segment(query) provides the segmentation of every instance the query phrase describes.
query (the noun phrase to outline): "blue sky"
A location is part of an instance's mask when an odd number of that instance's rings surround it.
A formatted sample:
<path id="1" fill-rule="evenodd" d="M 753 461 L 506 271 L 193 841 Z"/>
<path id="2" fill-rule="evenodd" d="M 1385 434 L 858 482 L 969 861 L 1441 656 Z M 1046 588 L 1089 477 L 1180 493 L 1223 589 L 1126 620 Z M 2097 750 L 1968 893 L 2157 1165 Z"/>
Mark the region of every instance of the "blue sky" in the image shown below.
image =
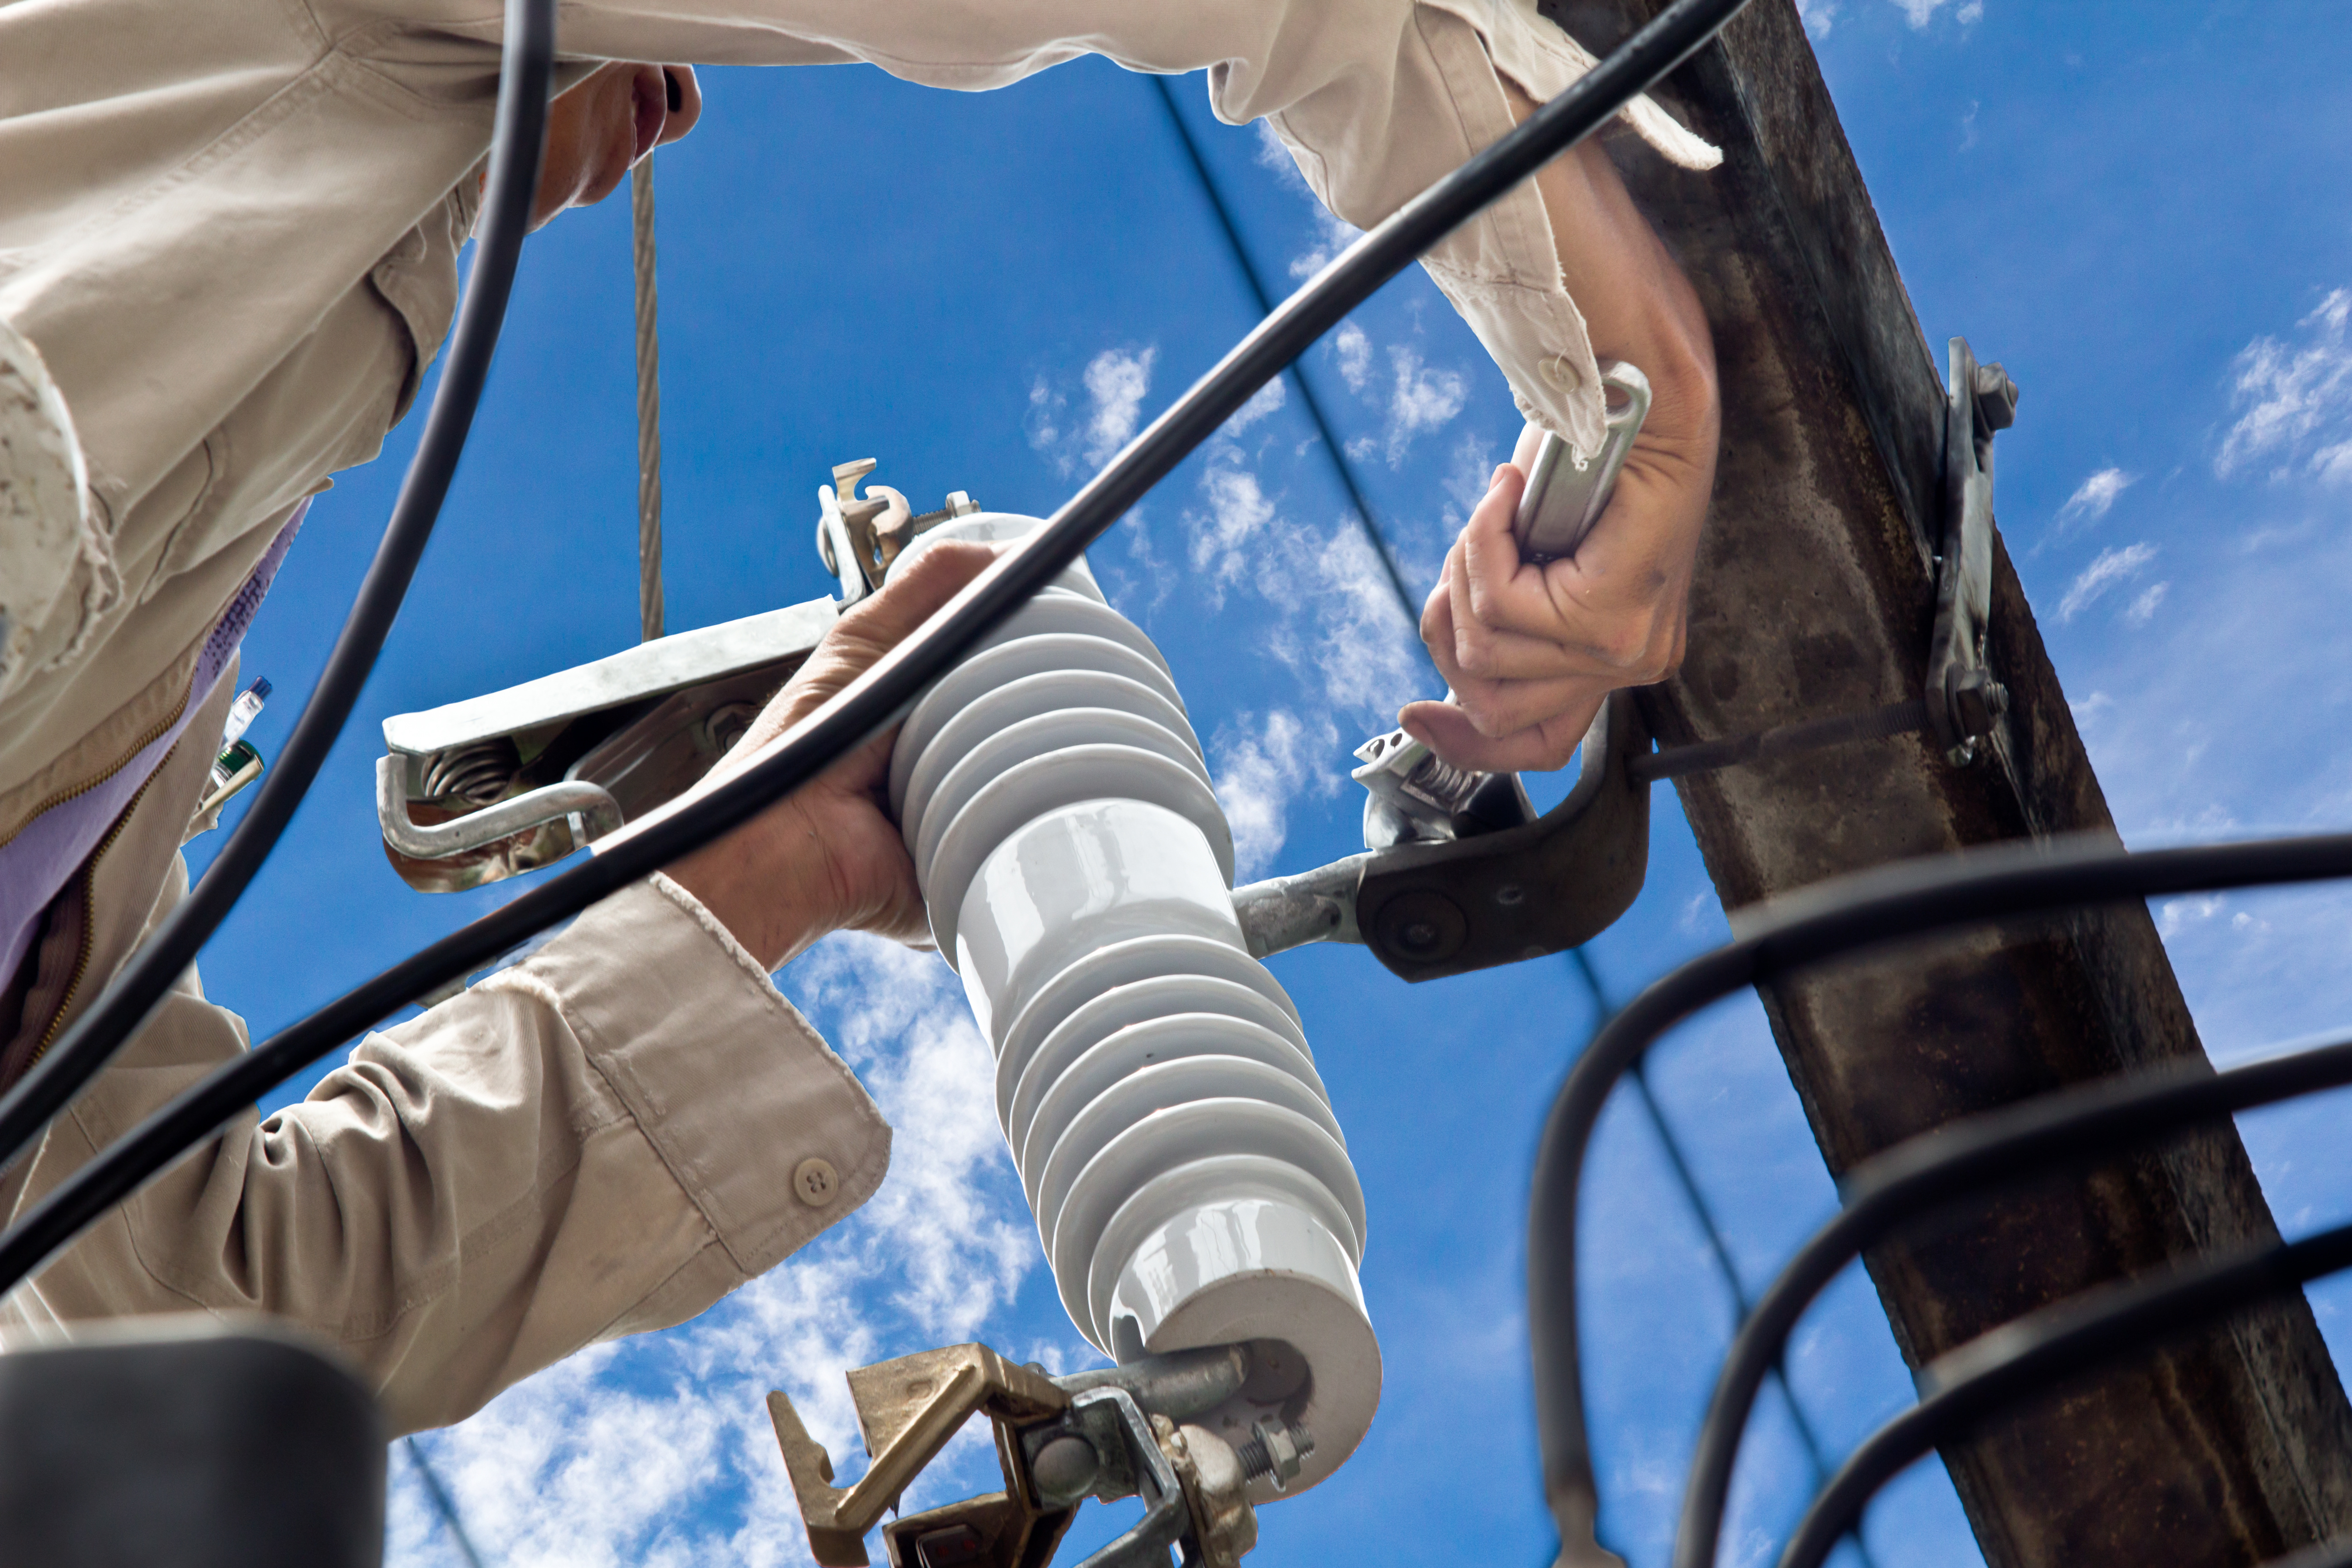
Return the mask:
<path id="1" fill-rule="evenodd" d="M 2023 385 L 2020 424 L 2000 438 L 1998 513 L 2120 825 L 2136 845 L 2342 823 L 2352 810 L 2340 594 L 2352 568 L 2352 31 L 2329 4 L 2021 5 L 2015 0 L 1804 0 L 1808 25 L 1930 342 L 1962 332 Z M 863 68 L 709 72 L 704 127 L 659 160 L 670 626 L 701 626 L 826 592 L 811 544 L 814 489 L 836 461 L 867 455 L 920 505 L 963 488 L 994 509 L 1045 512 L 1250 325 L 1255 309 L 1148 80 L 1085 60 L 994 95 L 931 93 Z M 853 1450 L 843 1368 L 967 1337 L 1066 1366 L 1087 1353 L 1055 1301 L 989 1108 L 987 1054 L 937 959 L 851 938 L 827 942 L 779 978 L 857 1068 L 901 1131 L 891 1180 L 861 1215 L 691 1325 L 575 1357 L 425 1442 L 490 1563 L 804 1563 L 805 1546 L 759 1401 L 784 1386 L 841 1457 Z M 1354 949 L 1279 958 L 1348 1133 L 1372 1216 L 1363 1281 L 1389 1366 L 1382 1412 L 1362 1450 L 1326 1487 L 1264 1511 L 1260 1564 L 1325 1562 L 1336 1539 L 1365 1561 L 1540 1563 L 1551 1544 L 1536 1483 L 1520 1289 L 1525 1176 L 1543 1108 L 1594 1016 L 1565 959 L 1408 988 Z M 372 819 L 378 721 L 612 653 L 635 637 L 632 357 L 626 204 L 564 217 L 531 242 L 488 397 L 441 530 L 359 715 L 258 885 L 205 957 L 207 987 L 266 1034 L 504 894 L 413 895 L 384 867 Z M 1208 746 L 1249 874 L 1307 868 L 1357 847 L 1346 750 L 1434 681 L 1375 574 L 1294 392 L 1254 405 L 1093 552 L 1097 574 L 1169 655 Z M 1644 1567 L 1661 1561 L 1696 1416 L 1731 1322 L 1730 1299 L 1641 1108 L 1622 1096 L 1604 1121 L 1584 1211 L 1589 1370 L 1610 1541 Z M 1413 581 L 1427 584 L 1470 495 L 1517 432 L 1500 376 L 1417 271 L 1398 280 L 1303 362 Z M 1832 1205 L 1832 1192 L 1754 1000 L 1739 997 L 1693 1021 L 1658 1053 L 1651 1081 L 1751 1291 Z M 2210 1049 L 2225 1059 L 2341 1021 L 2352 900 L 2327 889 L 2166 901 L 2156 911 Z M 281 692 L 254 732 L 266 752 L 280 744 L 387 512 L 414 425 L 319 502 L 245 653 Z M 1908 1383 L 1867 1282 L 1854 1275 L 1805 1322 L 1790 1358 L 1798 1401 L 1833 1455 L 1908 1401 Z M 1263 272 L 1286 288 L 1343 240 L 1254 129 L 1216 126 L 1197 79 L 1177 92 Z M 1591 956 L 1617 997 L 1726 933 L 1672 794 L 1660 790 L 1649 888 Z M 2267 1192 L 2290 1233 L 2347 1216 L 2352 1177 L 2329 1101 L 2244 1120 Z M 1768 1562 L 1812 1479 L 1784 1405 L 1768 1400 L 1741 1472 L 1727 1559 Z M 1884 1494 L 1864 1537 L 1882 1568 L 1979 1561 L 1948 1481 L 1932 1462 Z M 404 1568 L 459 1561 L 395 1452 L 390 1560 Z M 969 1441 L 912 1504 L 994 1485 L 986 1450 Z M 2341 1357 L 2343 1292 L 2314 1295 Z"/>

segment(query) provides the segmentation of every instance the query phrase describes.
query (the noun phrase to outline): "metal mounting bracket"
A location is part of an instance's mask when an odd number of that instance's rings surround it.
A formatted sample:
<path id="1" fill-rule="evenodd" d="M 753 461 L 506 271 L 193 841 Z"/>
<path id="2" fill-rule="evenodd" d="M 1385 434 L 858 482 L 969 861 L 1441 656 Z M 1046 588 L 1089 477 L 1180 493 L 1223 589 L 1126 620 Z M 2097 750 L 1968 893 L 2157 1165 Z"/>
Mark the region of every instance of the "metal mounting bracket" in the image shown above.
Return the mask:
<path id="1" fill-rule="evenodd" d="M 866 496 L 857 495 L 858 485 L 878 467 L 878 459 L 860 458 L 835 466 L 833 486 L 820 486 L 816 547 L 824 567 L 841 582 L 843 608 L 877 591 L 896 558 L 914 539 L 943 521 L 977 512 L 980 507 L 966 491 L 950 492 L 940 510 L 918 515 L 901 492 L 888 486 L 868 485 Z"/>
<path id="2" fill-rule="evenodd" d="M 1611 694 L 1584 742 L 1579 780 L 1565 801 L 1532 821 L 1469 837 L 1392 844 L 1298 876 L 1276 879 L 1236 889 L 1234 901 L 1252 953 L 1259 957 L 1316 941 L 1361 942 L 1391 970 L 1411 982 L 1436 978 L 1565 951 L 1602 931 L 1630 907 L 1645 879 L 1649 819 L 1647 785 L 1633 777 L 1627 763 L 1648 752 L 1650 741 L 1631 690 Z"/>
<path id="3" fill-rule="evenodd" d="M 1973 761 L 1984 738 L 2007 709 L 2009 693 L 1986 668 L 1992 554 L 1993 444 L 1996 433 L 2014 424 L 2020 391 L 2000 363 L 1979 364 L 1964 337 L 1949 340 L 1942 502 L 1944 523 L 1934 626 L 1923 698 L 1931 727 L 1956 766 Z"/>
<path id="4" fill-rule="evenodd" d="M 1798 721 L 1729 738 L 1670 748 L 1632 761 L 1633 777 L 1650 782 L 1873 739 L 1926 731 L 1935 735 L 1953 766 L 1969 765 L 2009 707 L 2010 694 L 1987 664 L 1994 525 L 1992 512 L 1994 436 L 2014 423 L 2020 390 L 2000 363 L 1979 364 L 1965 338 L 1949 340 L 1935 616 L 1921 697 L 1863 711 Z"/>
<path id="5" fill-rule="evenodd" d="M 1152 1355 L 1118 1366 L 1049 1379 L 1041 1368 L 1014 1365 L 983 1344 L 965 1344 L 913 1354 L 848 1373 L 852 1396 L 871 1459 L 866 1474 L 849 1488 L 835 1488 L 830 1455 L 808 1435 L 788 1395 L 773 1392 L 766 1401 L 818 1564 L 858 1568 L 869 1562 L 863 1539 L 975 1411 L 992 1419 L 1005 1489 L 898 1518 L 882 1529 L 891 1568 L 1045 1568 L 1085 1499 L 1143 1498 L 1145 1517 L 1079 1564 L 1079 1568 L 1167 1568 L 1171 1546 L 1184 1568 L 1234 1568 L 1257 1540 L 1255 1518 L 1245 1491 L 1254 1478 L 1271 1476 L 1277 1489 L 1315 1444 L 1304 1427 L 1262 1419 L 1240 1449 L 1188 1419 L 1203 1418 L 1244 1390 L 1263 1352 L 1255 1341 Z"/>

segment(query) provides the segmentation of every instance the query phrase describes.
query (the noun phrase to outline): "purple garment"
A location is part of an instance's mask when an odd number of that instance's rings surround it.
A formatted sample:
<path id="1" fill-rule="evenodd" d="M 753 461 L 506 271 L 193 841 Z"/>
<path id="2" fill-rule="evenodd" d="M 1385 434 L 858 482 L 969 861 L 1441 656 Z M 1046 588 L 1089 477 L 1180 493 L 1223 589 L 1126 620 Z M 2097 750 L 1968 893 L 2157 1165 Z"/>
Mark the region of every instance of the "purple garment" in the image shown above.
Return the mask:
<path id="1" fill-rule="evenodd" d="M 186 701 L 176 722 L 102 783 L 37 816 L 0 849 L 0 989 L 11 982 L 30 947 L 47 909 L 93 851 L 141 787 L 150 778 L 213 689 L 238 647 L 308 511 L 307 497 L 297 507 L 229 604 L 199 654 Z"/>

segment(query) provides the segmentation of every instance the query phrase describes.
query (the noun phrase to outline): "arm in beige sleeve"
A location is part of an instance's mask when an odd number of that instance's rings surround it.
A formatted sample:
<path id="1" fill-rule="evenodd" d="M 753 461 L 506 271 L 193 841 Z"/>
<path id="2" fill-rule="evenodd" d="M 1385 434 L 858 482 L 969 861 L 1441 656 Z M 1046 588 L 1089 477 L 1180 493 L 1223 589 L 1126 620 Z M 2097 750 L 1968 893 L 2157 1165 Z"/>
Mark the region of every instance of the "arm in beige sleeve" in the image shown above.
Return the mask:
<path id="1" fill-rule="evenodd" d="M 507 1385 L 593 1342 L 687 1320 L 857 1207 L 883 1180 L 890 1132 L 848 1069 L 776 991 L 760 966 L 692 897 L 661 876 L 593 907 L 532 956 L 411 1021 L 368 1038 L 303 1101 L 259 1121 L 250 1112 L 107 1217 L 7 1304 L 15 1323 L 177 1310 L 266 1310 L 301 1323 L 341 1347 L 380 1386 L 395 1431 L 458 1421 Z M 242 1022 L 187 984 L 49 1134 L 16 1197 L 20 1209 L 162 1103 L 245 1047 Z"/>
<path id="2" fill-rule="evenodd" d="M 1458 765 L 1497 770 L 1564 766 L 1610 689 L 1659 680 L 1679 662 L 1717 440 L 1717 393 L 1706 316 L 1675 259 L 1632 203 L 1606 154 L 1590 141 L 1456 229 L 1422 259 L 1502 371 L 1528 423 L 1520 459 L 1546 430 L 1596 452 L 1603 431 L 1599 359 L 1626 359 L 1648 374 L 1655 400 L 1607 513 L 1573 559 L 1523 563 L 1507 527 L 1524 474 L 1507 466 L 1454 550 L 1423 617 L 1422 633 L 1456 701 L 1409 705 L 1400 721 Z M 625 56 L 660 37 L 672 59 L 786 58 L 779 32 L 806 57 L 866 60 L 908 79 L 947 88 L 988 89 L 1086 51 L 1150 72 L 1206 70 L 1215 112 L 1232 123 L 1265 119 L 1328 209 L 1369 227 L 1489 145 L 1593 66 L 1594 58 L 1523 0 L 1203 0 L 1186 6 L 1110 8 L 1095 0 L 876 7 L 852 0 L 726 0 L 678 17 L 677 0 L 583 0 L 567 14 L 567 46 Z M 1623 120 L 1668 161 L 1694 170 L 1713 167 L 1720 156 L 1644 97 L 1624 110 Z"/>

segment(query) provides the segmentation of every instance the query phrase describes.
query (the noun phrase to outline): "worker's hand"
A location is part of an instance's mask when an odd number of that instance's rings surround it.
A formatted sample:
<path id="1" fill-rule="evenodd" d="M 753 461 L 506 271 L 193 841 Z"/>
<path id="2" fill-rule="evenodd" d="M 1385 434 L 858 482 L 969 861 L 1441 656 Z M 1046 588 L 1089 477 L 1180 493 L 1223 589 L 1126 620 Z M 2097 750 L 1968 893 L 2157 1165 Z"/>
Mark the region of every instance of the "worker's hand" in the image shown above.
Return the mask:
<path id="1" fill-rule="evenodd" d="M 1453 550 L 1422 617 L 1421 633 L 1454 692 L 1453 703 L 1414 702 L 1399 715 L 1402 725 L 1454 765 L 1484 771 L 1549 770 L 1565 766 L 1610 690 L 1661 680 L 1678 665 L 1685 648 L 1687 596 L 1714 473 L 1720 419 L 1712 345 L 1703 309 L 1672 257 L 1636 208 L 1599 143 L 1590 139 L 1536 176 L 1553 227 L 1568 289 L 1586 316 L 1597 357 L 1637 365 L 1653 385 L 1653 404 L 1604 513 L 1573 557 L 1537 565 L 1521 562 L 1511 529 L 1535 438 L 1524 439 L 1514 464 L 1501 466 Z M 1522 121 L 1536 106 L 1507 81 L 1506 91 Z"/>
<path id="2" fill-rule="evenodd" d="M 667 868 L 669 876 L 697 897 L 759 961 L 772 971 L 834 930 L 861 929 L 919 945 L 929 942 L 927 912 L 898 828 L 887 814 L 887 774 L 895 725 L 751 821 Z M 942 540 L 930 544 L 879 593 L 848 610 L 720 764 L 677 805 L 693 800 L 752 764 L 772 742 L 813 711 L 916 629 L 996 557 L 993 546 Z"/>
<path id="3" fill-rule="evenodd" d="M 692 66 L 613 61 L 600 66 L 551 102 L 530 226 L 534 231 L 567 207 L 592 205 L 603 201 L 654 148 L 685 137 L 698 120 L 703 101 Z"/>

